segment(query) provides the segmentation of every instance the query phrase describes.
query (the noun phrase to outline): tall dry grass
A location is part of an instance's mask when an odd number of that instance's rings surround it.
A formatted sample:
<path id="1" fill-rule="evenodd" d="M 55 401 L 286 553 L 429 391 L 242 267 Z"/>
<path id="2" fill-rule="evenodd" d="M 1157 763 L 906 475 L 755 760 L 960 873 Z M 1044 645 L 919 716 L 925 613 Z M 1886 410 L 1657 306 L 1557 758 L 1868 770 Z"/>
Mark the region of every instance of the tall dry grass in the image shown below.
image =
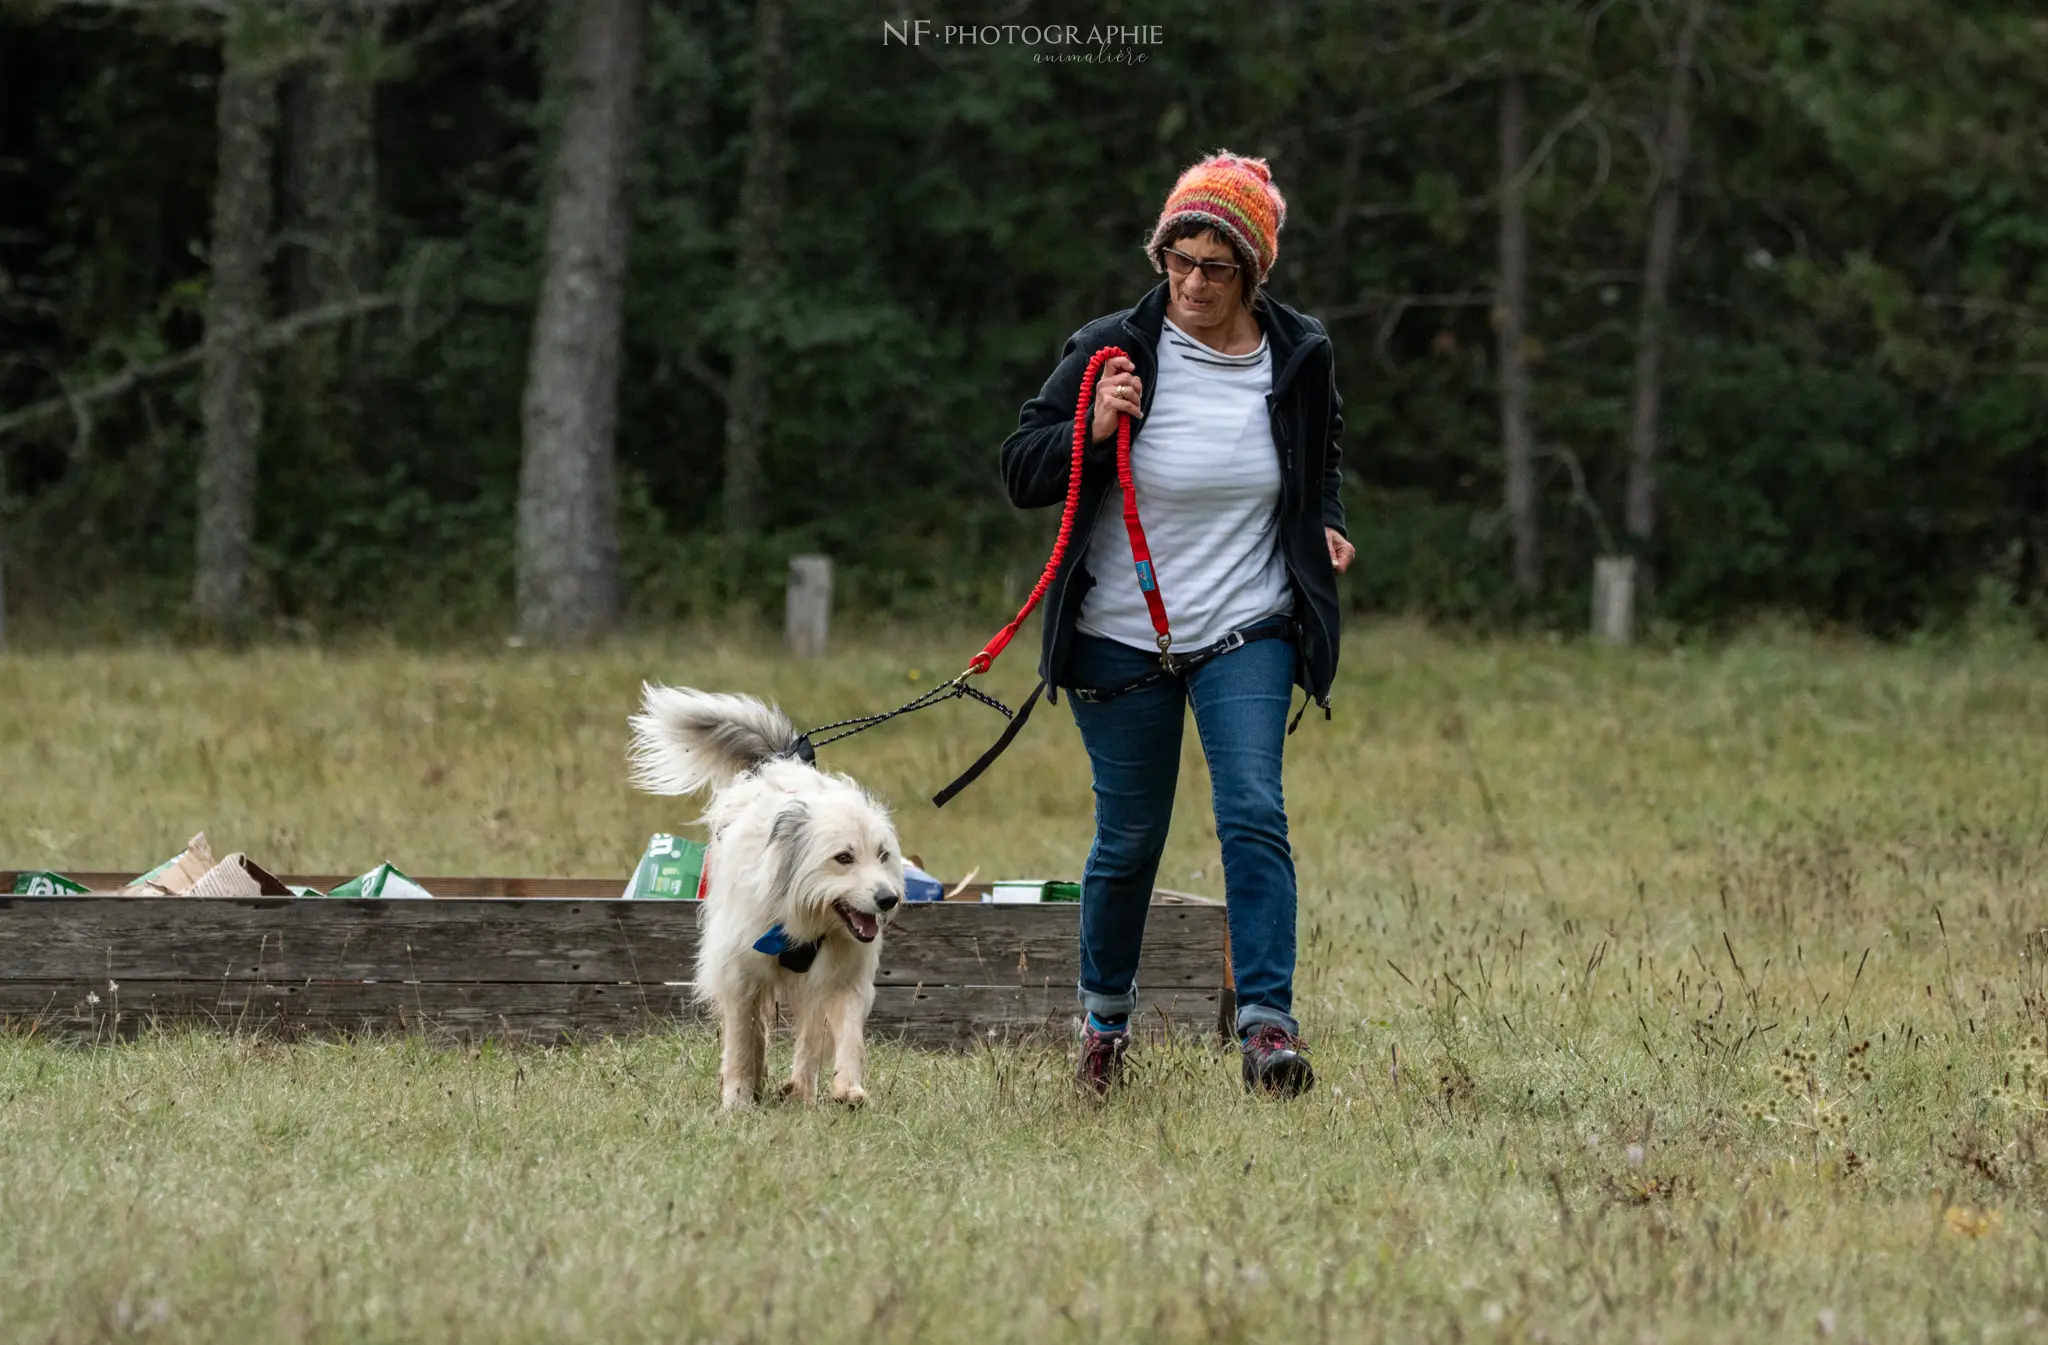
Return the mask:
<path id="1" fill-rule="evenodd" d="M 1197 1044 L 1149 1051 L 1128 1094 L 1098 1114 L 1069 1098 L 1058 1051 L 879 1052 L 868 1111 L 772 1109 L 728 1123 L 714 1117 L 714 1041 L 697 1032 L 566 1050 L 449 1052 L 402 1041 L 277 1046 L 196 1035 L 86 1051 L 11 1038 L 0 1049 L 0 1318 L 10 1339 L 1164 1339 L 2037 1339 L 2048 1327 L 2048 1094 L 2041 1089 L 2048 823 L 2048 655 L 2025 645 L 1893 650 L 1782 633 L 1704 650 L 1635 652 L 1447 639 L 1395 624 L 1351 633 L 1331 723 L 1312 717 L 1290 742 L 1287 783 L 1302 895 L 1301 1007 L 1322 1083 L 1290 1106 L 1244 1098 L 1229 1058 Z M 896 702 L 959 667 L 963 635 L 878 637 L 824 665 L 792 665 L 759 645 L 693 636 L 584 653 L 133 652 L 0 657 L 0 865 L 140 869 L 200 829 L 278 869 L 355 872 L 387 857 L 411 872 L 625 874 L 648 832 L 686 824 L 691 808 L 623 786 L 623 724 L 643 676 L 771 694 L 809 724 Z M 894 802 L 906 844 L 943 876 L 1074 875 L 1090 838 L 1086 764 L 1064 705 L 1045 710 L 989 776 L 940 813 L 923 800 L 993 736 L 994 716 L 957 703 L 825 751 Z M 1162 884 L 1222 895 L 1205 775 L 1191 737 Z M 994 679 L 1007 692 L 1029 684 L 1024 653 Z"/>

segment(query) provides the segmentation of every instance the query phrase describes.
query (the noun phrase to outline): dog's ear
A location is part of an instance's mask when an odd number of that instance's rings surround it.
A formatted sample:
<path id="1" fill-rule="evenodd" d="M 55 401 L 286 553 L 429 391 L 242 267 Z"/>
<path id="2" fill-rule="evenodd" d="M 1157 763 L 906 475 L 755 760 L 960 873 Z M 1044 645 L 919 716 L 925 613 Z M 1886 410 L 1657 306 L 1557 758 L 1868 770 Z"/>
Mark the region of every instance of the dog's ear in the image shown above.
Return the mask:
<path id="1" fill-rule="evenodd" d="M 808 808 L 803 802 L 795 802 L 786 806 L 778 815 L 772 825 L 768 840 L 771 846 L 780 844 L 800 835 L 808 822 Z"/>
<path id="2" fill-rule="evenodd" d="M 791 891 L 803 866 L 805 852 L 809 843 L 809 810 L 801 801 L 788 804 L 777 816 L 769 832 L 768 847 L 777 853 L 775 891 L 779 897 Z"/>

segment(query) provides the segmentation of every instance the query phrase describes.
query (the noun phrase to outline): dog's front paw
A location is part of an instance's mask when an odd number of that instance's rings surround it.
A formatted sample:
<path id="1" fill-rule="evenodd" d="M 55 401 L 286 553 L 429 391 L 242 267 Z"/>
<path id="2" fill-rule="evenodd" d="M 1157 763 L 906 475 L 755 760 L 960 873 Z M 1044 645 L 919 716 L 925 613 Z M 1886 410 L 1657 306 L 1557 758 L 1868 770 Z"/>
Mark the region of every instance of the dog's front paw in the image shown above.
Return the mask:
<path id="1" fill-rule="evenodd" d="M 833 1100 L 849 1107 L 859 1107 L 866 1103 L 868 1095 L 864 1089 L 857 1085 L 843 1085 L 835 1084 L 832 1091 Z"/>
<path id="2" fill-rule="evenodd" d="M 723 1090 L 722 1101 L 722 1110 L 728 1113 L 750 1109 L 754 1106 L 757 1100 L 754 1090 L 743 1085 L 729 1085 Z"/>
<path id="3" fill-rule="evenodd" d="M 808 1103 L 815 1102 L 815 1085 L 810 1085 L 792 1078 L 781 1085 L 778 1096 L 783 1102 L 794 1101 Z"/>

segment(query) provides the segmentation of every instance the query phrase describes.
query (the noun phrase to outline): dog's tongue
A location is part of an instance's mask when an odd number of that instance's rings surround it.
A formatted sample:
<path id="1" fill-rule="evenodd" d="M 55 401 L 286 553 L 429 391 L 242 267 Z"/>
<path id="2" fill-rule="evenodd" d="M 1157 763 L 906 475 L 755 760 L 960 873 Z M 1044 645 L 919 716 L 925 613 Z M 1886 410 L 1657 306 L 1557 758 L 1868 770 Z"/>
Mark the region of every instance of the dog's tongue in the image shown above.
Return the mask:
<path id="1" fill-rule="evenodd" d="M 878 924 L 875 916 L 858 910 L 848 909 L 845 913 L 850 926 L 857 936 L 863 941 L 872 940 L 878 934 Z"/>

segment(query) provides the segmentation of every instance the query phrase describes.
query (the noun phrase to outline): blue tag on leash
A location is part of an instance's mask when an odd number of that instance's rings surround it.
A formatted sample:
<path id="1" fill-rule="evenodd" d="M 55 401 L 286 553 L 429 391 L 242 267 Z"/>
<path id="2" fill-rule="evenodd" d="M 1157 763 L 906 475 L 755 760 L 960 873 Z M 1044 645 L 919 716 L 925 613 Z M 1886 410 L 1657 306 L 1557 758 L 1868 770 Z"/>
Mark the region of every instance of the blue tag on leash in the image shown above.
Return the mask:
<path id="1" fill-rule="evenodd" d="M 1141 591 L 1150 592 L 1154 590 L 1156 586 L 1153 576 L 1151 562 L 1149 560 L 1136 562 L 1136 569 Z"/>

